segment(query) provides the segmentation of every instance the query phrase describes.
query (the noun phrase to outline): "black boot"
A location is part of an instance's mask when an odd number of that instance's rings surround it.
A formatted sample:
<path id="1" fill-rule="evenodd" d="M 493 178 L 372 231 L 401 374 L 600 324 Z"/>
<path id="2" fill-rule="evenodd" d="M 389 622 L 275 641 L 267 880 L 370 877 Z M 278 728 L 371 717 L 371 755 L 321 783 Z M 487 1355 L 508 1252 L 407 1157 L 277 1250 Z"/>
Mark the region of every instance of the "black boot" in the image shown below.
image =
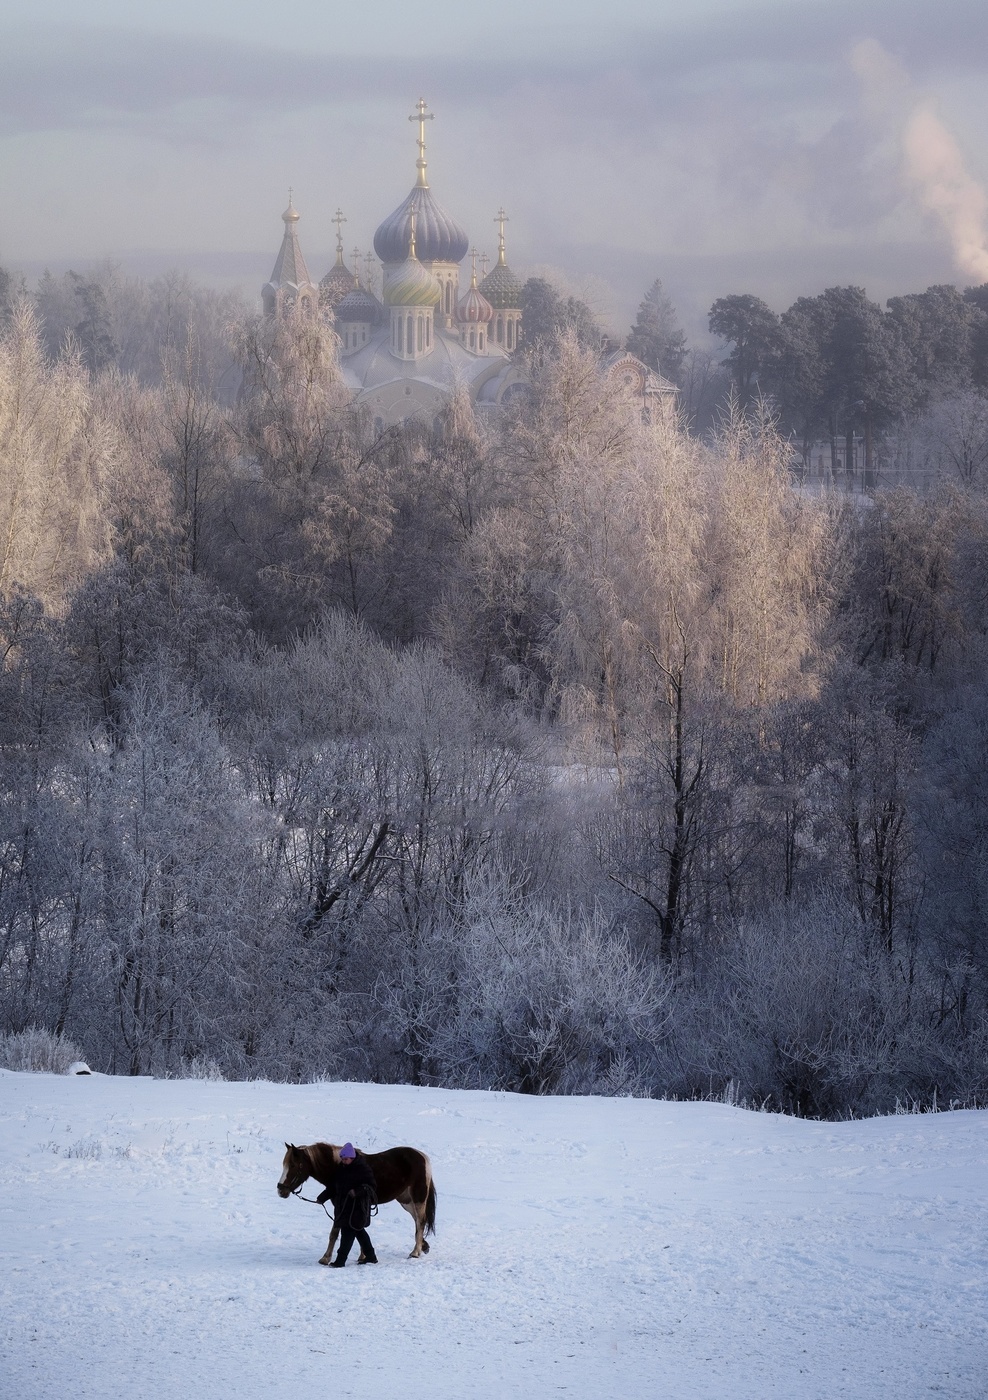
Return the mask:
<path id="1" fill-rule="evenodd" d="M 331 1261 L 329 1267 L 337 1268 L 341 1268 L 345 1267 L 346 1260 L 341 1260 L 338 1256 L 335 1260 Z"/>

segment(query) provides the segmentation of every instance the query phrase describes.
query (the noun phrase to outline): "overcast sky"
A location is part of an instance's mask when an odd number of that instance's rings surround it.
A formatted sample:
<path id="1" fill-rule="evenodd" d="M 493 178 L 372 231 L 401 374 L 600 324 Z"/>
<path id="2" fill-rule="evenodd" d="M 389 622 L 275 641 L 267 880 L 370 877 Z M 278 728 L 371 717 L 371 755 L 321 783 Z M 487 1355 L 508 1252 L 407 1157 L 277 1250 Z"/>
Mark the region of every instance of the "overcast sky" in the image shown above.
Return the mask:
<path id="1" fill-rule="evenodd" d="M 430 103 L 429 176 L 435 195 L 481 248 L 496 249 L 495 212 L 507 208 L 509 261 L 519 270 L 556 266 L 623 330 L 652 278 L 662 277 L 691 333 L 700 329 L 711 300 L 729 292 L 753 291 L 781 311 L 797 296 L 852 282 L 879 299 L 941 281 L 980 282 L 978 258 L 958 259 L 958 208 L 983 245 L 984 188 L 988 183 L 988 4 L 983 0 L 565 0 L 504 0 L 481 6 L 450 0 L 341 5 L 313 0 L 31 0 L 0 0 L 0 263 L 29 273 L 110 256 L 141 273 L 180 264 L 203 277 L 259 290 L 277 254 L 289 185 L 301 214 L 300 235 L 312 276 L 320 277 L 331 261 L 336 205 L 346 213 L 345 247 L 369 248 L 376 225 L 400 202 L 415 179 L 415 131 L 406 119 L 419 95 Z M 907 152 L 903 133 L 918 110 L 932 130 L 934 156 Z"/>

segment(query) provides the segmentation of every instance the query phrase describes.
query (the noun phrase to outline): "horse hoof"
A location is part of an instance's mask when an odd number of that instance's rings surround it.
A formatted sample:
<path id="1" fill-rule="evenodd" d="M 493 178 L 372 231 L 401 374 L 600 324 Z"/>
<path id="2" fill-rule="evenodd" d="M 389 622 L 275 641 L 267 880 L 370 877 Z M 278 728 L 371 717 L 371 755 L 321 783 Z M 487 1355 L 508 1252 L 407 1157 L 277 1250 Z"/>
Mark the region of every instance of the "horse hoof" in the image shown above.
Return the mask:
<path id="1" fill-rule="evenodd" d="M 428 1242 L 423 1242 L 422 1251 L 424 1253 L 428 1253 L 430 1250 L 430 1246 Z"/>
<path id="2" fill-rule="evenodd" d="M 318 1260 L 318 1264 L 327 1266 L 331 1263 L 331 1259 L 329 1255 L 325 1255 Z"/>

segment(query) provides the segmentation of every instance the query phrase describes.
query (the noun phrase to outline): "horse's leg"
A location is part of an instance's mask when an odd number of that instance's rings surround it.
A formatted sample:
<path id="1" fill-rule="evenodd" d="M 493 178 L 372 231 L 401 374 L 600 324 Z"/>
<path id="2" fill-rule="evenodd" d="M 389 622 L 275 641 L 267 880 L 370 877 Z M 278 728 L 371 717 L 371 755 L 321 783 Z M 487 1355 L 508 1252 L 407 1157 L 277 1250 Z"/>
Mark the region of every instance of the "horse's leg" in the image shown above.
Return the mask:
<path id="1" fill-rule="evenodd" d="M 318 1262 L 323 1265 L 329 1265 L 331 1261 L 333 1250 L 339 1235 L 339 1227 L 334 1223 L 329 1237 L 329 1241 L 325 1252 Z"/>
<path id="2" fill-rule="evenodd" d="M 428 1244 L 424 1239 L 424 1205 L 416 1202 L 412 1198 L 410 1190 L 406 1189 L 403 1193 L 396 1198 L 399 1204 L 412 1216 L 415 1223 L 415 1246 L 408 1258 L 417 1258 L 429 1250 Z"/>

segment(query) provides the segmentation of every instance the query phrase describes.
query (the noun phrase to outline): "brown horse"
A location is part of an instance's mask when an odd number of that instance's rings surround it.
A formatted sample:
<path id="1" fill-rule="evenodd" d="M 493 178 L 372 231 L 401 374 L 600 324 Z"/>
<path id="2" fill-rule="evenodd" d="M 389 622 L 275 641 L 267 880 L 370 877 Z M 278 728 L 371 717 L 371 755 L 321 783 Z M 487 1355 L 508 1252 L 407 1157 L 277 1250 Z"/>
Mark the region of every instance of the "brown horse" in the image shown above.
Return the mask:
<path id="1" fill-rule="evenodd" d="M 409 1146 L 399 1146 L 371 1154 L 360 1153 L 374 1173 L 378 1203 L 397 1201 L 415 1220 L 415 1246 L 409 1257 L 418 1258 L 431 1248 L 423 1236 L 434 1233 L 437 1194 L 432 1179 L 431 1164 L 425 1153 Z M 298 1192 L 310 1176 L 331 1190 L 340 1161 L 340 1146 L 320 1142 L 306 1146 L 286 1145 L 282 1174 L 277 1186 L 278 1194 L 284 1199 Z M 328 1266 L 340 1229 L 334 1224 L 326 1250 L 318 1262 Z"/>

